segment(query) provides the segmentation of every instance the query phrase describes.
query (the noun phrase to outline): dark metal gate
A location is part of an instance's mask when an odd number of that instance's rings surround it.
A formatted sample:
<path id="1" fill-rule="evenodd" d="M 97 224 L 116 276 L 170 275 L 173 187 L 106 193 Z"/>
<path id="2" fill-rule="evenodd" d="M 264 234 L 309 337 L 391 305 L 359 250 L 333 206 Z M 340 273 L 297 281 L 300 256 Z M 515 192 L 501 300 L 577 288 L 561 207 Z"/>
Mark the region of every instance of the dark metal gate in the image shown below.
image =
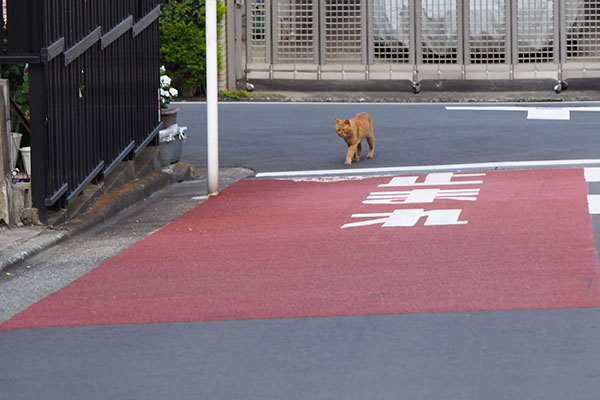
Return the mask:
<path id="1" fill-rule="evenodd" d="M 159 126 L 158 96 L 159 68 L 158 17 L 160 13 L 159 0 L 3 0 L 7 7 L 6 22 L 3 17 L 4 50 L 0 62 L 20 64 L 29 63 L 30 79 L 32 179 L 32 203 L 38 210 L 41 220 L 45 222 L 47 209 L 65 206 L 91 182 L 100 180 L 123 160 L 133 158 L 148 144 L 157 144 Z"/>

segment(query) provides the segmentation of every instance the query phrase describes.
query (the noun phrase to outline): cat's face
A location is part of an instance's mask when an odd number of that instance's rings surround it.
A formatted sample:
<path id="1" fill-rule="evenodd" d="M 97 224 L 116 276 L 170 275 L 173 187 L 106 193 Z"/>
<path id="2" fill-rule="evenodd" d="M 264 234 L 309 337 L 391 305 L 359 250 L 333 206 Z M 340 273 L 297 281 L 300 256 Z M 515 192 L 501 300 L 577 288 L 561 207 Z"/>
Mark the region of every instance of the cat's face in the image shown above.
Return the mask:
<path id="1" fill-rule="evenodd" d="M 351 134 L 351 128 L 350 121 L 348 120 L 339 120 L 339 119 L 334 117 L 334 118 L 336 122 L 336 131 L 337 135 L 343 138 L 344 138 Z"/>

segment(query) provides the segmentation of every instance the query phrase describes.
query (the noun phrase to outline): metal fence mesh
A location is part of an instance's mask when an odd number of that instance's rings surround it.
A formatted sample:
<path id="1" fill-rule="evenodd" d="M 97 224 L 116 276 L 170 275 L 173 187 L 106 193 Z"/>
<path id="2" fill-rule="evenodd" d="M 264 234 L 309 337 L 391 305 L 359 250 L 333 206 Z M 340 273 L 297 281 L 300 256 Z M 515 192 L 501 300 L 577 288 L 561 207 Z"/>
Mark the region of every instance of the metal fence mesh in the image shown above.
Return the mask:
<path id="1" fill-rule="evenodd" d="M 506 62 L 506 0 L 471 0 L 469 4 L 469 61 L 473 64 L 501 64 Z"/>
<path id="2" fill-rule="evenodd" d="M 457 4 L 456 0 L 421 0 L 421 40 L 420 44 L 421 48 L 421 61 L 426 64 L 456 64 L 458 61 L 458 37 Z"/>
<path id="3" fill-rule="evenodd" d="M 373 41 L 374 62 L 381 62 L 406 63 L 410 62 L 410 32 L 411 22 L 409 0 L 374 0 L 373 7 Z"/>
<path id="4" fill-rule="evenodd" d="M 277 70 L 277 64 L 283 65 L 279 71 L 293 71 L 293 79 L 313 79 L 313 75 L 323 79 L 362 79 L 360 74 L 367 71 L 366 79 L 398 79 L 396 73 L 407 71 L 407 66 L 413 65 L 420 77 L 432 75 L 444 79 L 524 79 L 532 77 L 551 77 L 555 66 L 557 77 L 567 69 L 572 76 L 600 76 L 600 0 L 249 0 L 245 9 L 248 17 L 248 63 L 254 63 L 252 73 L 258 76 L 256 64 L 260 64 L 260 72 Z M 521 66 L 504 76 L 507 65 Z M 459 70 L 462 63 L 469 64 L 469 68 Z M 375 67 L 370 69 L 365 64 L 371 64 Z"/>
<path id="5" fill-rule="evenodd" d="M 313 4 L 313 0 L 289 0 L 277 2 L 277 44 L 276 48 L 277 60 L 280 62 L 313 62 L 315 58 L 315 47 L 314 32 L 315 10 Z"/>
<path id="6" fill-rule="evenodd" d="M 554 61 L 554 13 L 553 0 L 517 0 L 517 41 L 518 63 L 541 63 Z"/>
<path id="7" fill-rule="evenodd" d="M 566 0 L 565 8 L 566 20 L 566 59 L 572 61 L 600 61 L 600 0 Z"/>
<path id="8" fill-rule="evenodd" d="M 363 35 L 362 22 L 362 9 L 361 0 L 325 0 L 325 56 L 327 62 L 341 62 L 360 63 L 362 60 L 362 39 Z"/>
<path id="9" fill-rule="evenodd" d="M 251 2 L 249 10 L 251 26 L 250 27 L 250 36 L 249 41 L 251 51 L 250 52 L 248 61 L 252 63 L 267 63 L 267 47 L 266 14 L 266 7 L 265 0 L 256 0 Z"/>

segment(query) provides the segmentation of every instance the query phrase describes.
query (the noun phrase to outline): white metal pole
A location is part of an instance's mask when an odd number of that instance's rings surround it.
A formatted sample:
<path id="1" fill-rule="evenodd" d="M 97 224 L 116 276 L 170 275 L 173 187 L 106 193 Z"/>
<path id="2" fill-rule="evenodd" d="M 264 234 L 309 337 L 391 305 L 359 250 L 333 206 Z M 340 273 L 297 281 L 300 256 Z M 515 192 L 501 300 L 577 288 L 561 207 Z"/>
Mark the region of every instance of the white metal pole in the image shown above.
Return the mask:
<path id="1" fill-rule="evenodd" d="M 218 100 L 217 49 L 217 0 L 206 0 L 205 4 L 206 36 L 206 54 L 207 120 L 207 159 L 208 181 L 208 194 L 211 195 L 217 194 L 219 190 L 219 160 L 218 137 Z"/>

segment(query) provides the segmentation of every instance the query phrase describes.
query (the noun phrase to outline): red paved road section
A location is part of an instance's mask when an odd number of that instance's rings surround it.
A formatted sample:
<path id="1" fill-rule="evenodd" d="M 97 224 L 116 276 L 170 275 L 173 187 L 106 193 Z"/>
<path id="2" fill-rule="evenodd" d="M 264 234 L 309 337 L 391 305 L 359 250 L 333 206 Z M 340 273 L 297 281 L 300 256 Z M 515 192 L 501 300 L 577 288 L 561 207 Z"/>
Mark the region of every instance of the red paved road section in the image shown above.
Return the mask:
<path id="1" fill-rule="evenodd" d="M 0 329 L 77 325 L 357 315 L 370 314 L 585 307 L 600 307 L 599 277 L 592 225 L 586 202 L 587 187 L 580 169 L 524 171 L 493 171 L 480 178 L 463 178 L 455 180 L 482 179 L 483 184 L 461 185 L 452 188 L 480 188 L 476 201 L 436 200 L 430 204 L 404 204 L 384 205 L 362 204 L 373 191 L 410 189 L 377 187 L 390 181 L 390 176 L 330 183 L 277 180 L 247 180 L 239 182 L 65 288 L 48 297 L 2 325 Z M 351 217 L 355 213 L 387 213 L 408 208 L 440 209 L 462 209 L 460 220 L 468 224 L 426 227 L 422 218 L 415 227 L 385 227 L 381 224 L 341 229 L 342 225 L 366 219 Z"/>

